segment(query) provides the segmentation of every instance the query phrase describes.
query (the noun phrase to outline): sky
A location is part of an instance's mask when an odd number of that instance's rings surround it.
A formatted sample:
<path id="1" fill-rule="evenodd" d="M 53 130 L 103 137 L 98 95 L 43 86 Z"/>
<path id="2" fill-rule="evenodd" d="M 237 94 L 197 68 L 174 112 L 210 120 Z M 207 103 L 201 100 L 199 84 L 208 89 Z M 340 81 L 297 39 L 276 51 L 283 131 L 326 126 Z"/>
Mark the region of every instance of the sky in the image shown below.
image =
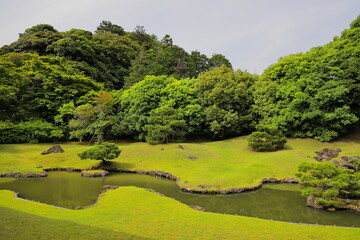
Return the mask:
<path id="1" fill-rule="evenodd" d="M 264 69 L 276 62 L 281 57 L 300 52 L 305 52 L 314 47 L 323 45 L 331 41 L 334 36 L 339 36 L 360 13 L 360 0 L 355 0 L 0 0 L 0 46 L 10 43 L 18 39 L 18 34 L 28 28 L 41 23 L 50 24 L 60 31 L 65 31 L 75 28 L 94 31 L 101 21 L 106 20 L 121 26 L 127 31 L 132 31 L 138 25 L 144 26 L 148 33 L 157 35 L 160 41 L 165 34 L 170 34 L 175 44 L 182 47 L 189 52 L 197 50 L 209 56 L 218 53 L 222 54 L 230 60 L 234 69 L 246 70 L 251 73 L 261 74 Z"/>

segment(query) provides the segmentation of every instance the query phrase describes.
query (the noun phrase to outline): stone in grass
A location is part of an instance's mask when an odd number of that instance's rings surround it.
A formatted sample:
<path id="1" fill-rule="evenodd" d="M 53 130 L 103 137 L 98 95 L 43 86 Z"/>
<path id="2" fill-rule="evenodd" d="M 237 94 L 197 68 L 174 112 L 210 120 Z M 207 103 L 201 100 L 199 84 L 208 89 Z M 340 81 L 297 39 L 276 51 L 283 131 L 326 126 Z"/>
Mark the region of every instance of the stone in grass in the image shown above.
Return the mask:
<path id="1" fill-rule="evenodd" d="M 45 155 L 53 153 L 63 153 L 64 151 L 61 147 L 60 145 L 56 145 L 52 147 L 45 151 L 41 153 L 41 155 Z"/>
<path id="2" fill-rule="evenodd" d="M 81 172 L 81 176 L 86 177 L 104 177 L 108 175 L 109 173 L 108 171 L 102 170 L 91 170 L 87 171 L 85 170 Z"/>

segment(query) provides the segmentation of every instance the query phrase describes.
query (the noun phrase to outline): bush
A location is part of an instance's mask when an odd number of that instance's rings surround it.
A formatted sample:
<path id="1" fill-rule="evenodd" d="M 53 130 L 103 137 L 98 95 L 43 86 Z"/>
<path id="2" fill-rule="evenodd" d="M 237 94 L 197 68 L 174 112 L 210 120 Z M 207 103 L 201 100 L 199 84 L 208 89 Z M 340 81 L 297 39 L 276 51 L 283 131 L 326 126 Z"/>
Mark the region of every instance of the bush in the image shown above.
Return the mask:
<path id="1" fill-rule="evenodd" d="M 81 159 L 85 159 L 100 160 L 104 162 L 108 161 L 106 160 L 111 160 L 116 158 L 120 155 L 121 151 L 118 147 L 118 145 L 114 143 L 103 142 L 103 143 L 96 145 L 92 148 L 84 151 L 78 154 L 78 155 Z"/>
<path id="2" fill-rule="evenodd" d="M 263 151 L 273 151 L 278 150 L 283 148 L 286 142 L 286 138 L 282 133 L 276 126 L 270 125 L 258 125 L 257 129 L 258 131 L 251 134 L 248 139 L 248 146 L 252 148 L 254 150 L 258 152 Z"/>
<path id="3" fill-rule="evenodd" d="M 302 189 L 301 191 L 303 196 L 307 197 L 311 195 L 315 196 L 317 202 L 325 208 L 334 207 L 339 207 L 342 203 L 341 199 L 359 199 L 360 195 L 360 175 L 357 169 L 354 170 L 350 169 L 341 169 L 331 162 L 314 163 L 310 163 L 304 162 L 299 165 L 297 176 L 301 182 Z"/>
<path id="4" fill-rule="evenodd" d="M 54 136 L 53 133 L 61 131 L 56 127 L 50 123 L 38 120 L 36 121 L 21 122 L 17 124 L 10 122 L 0 122 L 0 143 L 23 143 L 27 142 L 32 143 L 43 142 L 47 142 L 53 140 L 60 135 Z"/>

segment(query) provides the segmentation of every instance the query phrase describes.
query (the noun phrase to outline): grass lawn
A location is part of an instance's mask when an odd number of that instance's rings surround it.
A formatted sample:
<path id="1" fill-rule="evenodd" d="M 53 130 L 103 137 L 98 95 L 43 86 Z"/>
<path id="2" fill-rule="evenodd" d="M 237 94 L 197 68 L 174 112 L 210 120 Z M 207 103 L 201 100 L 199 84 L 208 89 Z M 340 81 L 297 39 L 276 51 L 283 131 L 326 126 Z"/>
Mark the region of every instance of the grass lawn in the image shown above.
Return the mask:
<path id="1" fill-rule="evenodd" d="M 121 187 L 106 193 L 93 207 L 81 210 L 65 210 L 34 202 L 15 199 L 13 192 L 0 190 L 0 239 L 31 240 L 36 239 L 232 239 L 360 239 L 360 228 L 344 228 L 340 227 L 300 225 L 239 216 L 200 212 L 172 199 L 161 196 L 146 190 L 133 187 Z M 308 139 L 290 139 L 284 150 L 268 153 L 251 152 L 247 147 L 246 136 L 223 141 L 192 143 L 181 143 L 182 148 L 177 147 L 180 144 L 152 145 L 145 143 L 119 143 L 122 152 L 119 158 L 112 162 L 118 169 L 143 170 L 156 170 L 168 172 L 181 179 L 178 184 L 184 187 L 199 188 L 198 185 L 211 185 L 214 189 L 256 185 L 263 178 L 275 177 L 279 179 L 294 176 L 301 161 L 313 161 L 314 152 L 325 148 L 342 149 L 339 157 L 360 155 L 360 142 L 343 141 L 324 143 Z M 90 146 L 71 143 L 60 144 L 66 152 L 60 154 L 40 155 L 41 152 L 50 148 L 53 144 L 8 144 L 0 145 L 0 172 L 40 172 L 43 168 L 60 167 L 89 168 L 99 162 L 91 160 L 82 160 L 76 155 Z"/>
<path id="2" fill-rule="evenodd" d="M 143 189 L 132 187 L 121 187 L 115 190 L 110 190 L 101 197 L 97 204 L 89 208 L 81 210 L 65 210 L 38 203 L 16 199 L 13 192 L 2 190 L 0 194 L 0 227 L 1 239 L 16 239 L 20 240 L 45 239 L 177 239 L 263 239 L 282 239 L 322 239 L 353 240 L 360 239 L 360 228 L 347 228 L 327 226 L 316 226 L 302 225 L 238 216 L 202 212 L 194 210 L 187 206 L 174 200 Z"/>
<path id="3" fill-rule="evenodd" d="M 254 186 L 263 178 L 283 178 L 294 177 L 299 164 L 304 161 L 316 161 L 311 157 L 315 156 L 315 152 L 325 148 L 342 149 L 339 157 L 360 155 L 360 142 L 340 141 L 329 143 L 324 143 L 310 139 L 289 139 L 285 149 L 280 151 L 263 153 L 255 152 L 248 150 L 246 136 L 222 141 L 193 143 L 181 143 L 182 148 L 178 148 L 178 144 L 151 145 L 146 143 L 118 143 L 122 152 L 120 157 L 111 162 L 119 169 L 142 170 L 155 170 L 168 172 L 181 179 L 178 183 L 181 187 L 187 187 L 199 189 L 198 185 L 210 185 L 211 189 Z M 61 145 L 66 153 L 43 155 L 39 154 L 53 145 L 49 144 L 8 144 L 0 145 L 0 172 L 40 172 L 43 168 L 54 167 L 64 167 L 87 168 L 96 165 L 99 161 L 87 160 L 82 160 L 76 155 L 90 146 L 66 143 Z"/>

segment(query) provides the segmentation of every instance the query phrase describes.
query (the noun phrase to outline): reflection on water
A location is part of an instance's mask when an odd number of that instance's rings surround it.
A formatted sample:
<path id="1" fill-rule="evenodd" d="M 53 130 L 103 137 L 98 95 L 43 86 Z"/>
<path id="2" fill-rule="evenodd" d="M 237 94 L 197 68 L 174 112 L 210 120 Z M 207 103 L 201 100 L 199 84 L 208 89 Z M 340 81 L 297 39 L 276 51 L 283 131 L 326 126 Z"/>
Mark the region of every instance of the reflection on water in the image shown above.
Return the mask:
<path id="1" fill-rule="evenodd" d="M 220 213 L 232 214 L 299 223 L 306 223 L 360 227 L 360 215 L 345 211 L 330 212 L 306 207 L 306 199 L 300 195 L 299 186 L 286 184 L 268 185 L 264 185 L 263 188 L 256 191 L 237 194 L 223 195 L 210 195 L 186 193 L 179 190 L 174 181 L 164 179 L 145 175 L 129 174 L 120 173 L 111 175 L 104 178 L 85 178 L 80 176 L 80 173 L 57 172 L 50 172 L 46 178 L 22 178 L 9 181 L 9 179 L 0 179 L 0 189 L 7 189 L 19 192 L 19 196 L 25 198 L 45 203 L 67 208 L 74 208 L 93 204 L 101 191 L 103 185 L 133 186 L 152 189 L 174 199 L 189 205 L 196 205 L 204 207 L 206 211 Z"/>

